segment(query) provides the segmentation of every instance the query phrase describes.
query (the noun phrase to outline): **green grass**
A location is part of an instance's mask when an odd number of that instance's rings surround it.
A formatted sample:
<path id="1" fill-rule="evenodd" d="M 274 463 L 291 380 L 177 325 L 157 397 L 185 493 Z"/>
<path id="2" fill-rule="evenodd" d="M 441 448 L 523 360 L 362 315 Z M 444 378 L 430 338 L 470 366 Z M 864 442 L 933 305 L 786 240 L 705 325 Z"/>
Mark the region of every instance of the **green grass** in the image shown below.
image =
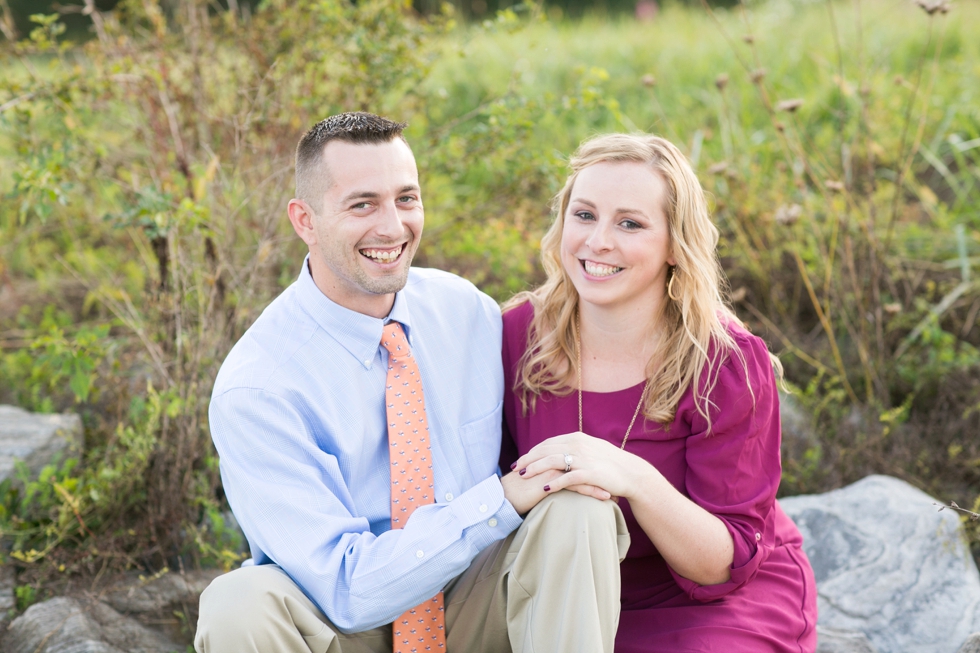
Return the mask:
<path id="1" fill-rule="evenodd" d="M 688 153 L 713 203 L 723 265 L 733 284 L 736 310 L 779 354 L 819 433 L 819 441 L 784 459 L 784 492 L 818 491 L 879 471 L 899 476 L 963 506 L 979 493 L 980 289 L 974 285 L 944 304 L 961 282 L 961 257 L 976 279 L 980 257 L 980 50 L 980 4 L 963 2 L 934 17 L 907 1 L 771 2 L 713 12 L 668 3 L 652 24 L 626 18 L 553 21 L 505 12 L 481 25 L 417 24 L 405 18 L 399 0 L 363 2 L 268 0 L 247 25 L 228 15 L 215 16 L 208 32 L 141 14 L 149 4 L 128 3 L 107 45 L 94 41 L 58 57 L 27 45 L 0 51 L 0 103 L 36 90 L 37 98 L 0 115 L 0 284 L 17 289 L 18 315 L 0 306 L 0 400 L 79 411 L 86 421 L 88 453 L 77 469 L 77 497 L 33 505 L 5 493 L 0 514 L 0 538 L 44 552 L 74 571 L 102 565 L 77 524 L 82 519 L 115 564 L 174 563 L 175 552 L 212 562 L 225 546 L 204 531 L 202 515 L 222 508 L 206 420 L 206 401 L 219 361 L 267 303 L 293 279 L 302 248 L 285 219 L 293 144 L 307 126 L 331 112 L 366 108 L 406 121 L 423 179 L 427 230 L 416 262 L 461 273 L 500 301 L 541 280 L 537 243 L 550 221 L 548 202 L 564 180 L 566 158 L 584 138 L 605 131 L 652 131 L 668 137 Z M 65 352 L 98 365 L 86 401 L 60 390 L 53 360 L 67 360 Z M 795 113 L 775 108 L 790 98 L 803 100 Z"/>

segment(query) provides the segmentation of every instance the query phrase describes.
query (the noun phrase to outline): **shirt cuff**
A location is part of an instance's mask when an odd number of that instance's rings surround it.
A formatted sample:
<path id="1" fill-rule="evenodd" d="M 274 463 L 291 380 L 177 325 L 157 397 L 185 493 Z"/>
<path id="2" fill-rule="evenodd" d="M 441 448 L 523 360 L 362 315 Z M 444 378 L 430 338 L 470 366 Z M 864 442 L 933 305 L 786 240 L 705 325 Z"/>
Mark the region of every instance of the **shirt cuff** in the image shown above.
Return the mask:
<path id="1" fill-rule="evenodd" d="M 463 529 L 472 529 L 476 532 L 468 533 L 468 538 L 474 537 L 485 542 L 481 548 L 508 535 L 523 522 L 511 504 L 505 499 L 503 487 L 498 476 L 493 475 L 466 491 L 447 507 L 460 523 Z"/>

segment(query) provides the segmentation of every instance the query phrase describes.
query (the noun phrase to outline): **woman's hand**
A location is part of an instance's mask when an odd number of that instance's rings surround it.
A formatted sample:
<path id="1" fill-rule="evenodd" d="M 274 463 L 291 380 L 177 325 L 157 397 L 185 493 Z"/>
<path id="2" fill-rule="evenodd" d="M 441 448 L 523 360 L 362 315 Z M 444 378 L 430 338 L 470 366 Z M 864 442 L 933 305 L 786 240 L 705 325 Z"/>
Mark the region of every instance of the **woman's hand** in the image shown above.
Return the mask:
<path id="1" fill-rule="evenodd" d="M 534 479 L 526 478 L 526 473 L 523 477 L 514 471 L 506 475 L 501 479 L 501 484 L 504 490 L 505 497 L 512 505 L 519 515 L 524 516 L 545 497 L 550 493 L 542 488 L 544 484 L 552 483 L 564 474 L 555 470 L 544 470 Z M 601 500 L 607 500 L 611 498 L 608 492 L 598 487 L 589 485 L 578 485 L 567 488 L 581 494 Z"/>
<path id="2" fill-rule="evenodd" d="M 612 496 L 630 499 L 648 485 L 652 476 L 659 476 L 659 472 L 650 464 L 633 454 L 623 451 L 606 441 L 580 432 L 576 432 L 550 438 L 540 443 L 519 459 L 513 467 L 523 479 L 532 479 L 540 475 L 546 481 L 542 485 L 545 492 L 553 492 L 561 489 L 600 488 Z M 571 470 L 566 473 L 566 455 L 571 456 Z M 554 477 L 554 470 L 563 473 Z"/>
<path id="3" fill-rule="evenodd" d="M 637 522 L 670 566 L 682 576 L 703 585 L 722 583 L 728 580 L 734 552 L 732 537 L 723 522 L 679 492 L 655 467 L 636 455 L 621 450 L 611 443 L 580 432 L 576 432 L 547 439 L 519 458 L 515 466 L 516 473 L 523 479 L 539 480 L 538 486 L 545 494 L 562 489 L 600 488 L 614 496 L 626 498 Z M 571 469 L 565 474 L 566 454 L 571 456 Z"/>

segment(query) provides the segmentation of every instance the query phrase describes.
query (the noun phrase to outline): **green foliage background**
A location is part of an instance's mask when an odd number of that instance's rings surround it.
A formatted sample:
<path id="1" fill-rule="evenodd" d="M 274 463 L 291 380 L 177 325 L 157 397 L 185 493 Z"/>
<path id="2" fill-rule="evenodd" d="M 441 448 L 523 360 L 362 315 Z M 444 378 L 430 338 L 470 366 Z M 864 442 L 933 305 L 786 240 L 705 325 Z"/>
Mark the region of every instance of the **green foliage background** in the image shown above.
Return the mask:
<path id="1" fill-rule="evenodd" d="M 450 9 L 421 17 L 402 1 L 267 1 L 248 12 L 197 1 L 124 0 L 111 12 L 90 11 L 93 39 L 69 44 L 56 17 L 36 16 L 28 37 L 0 44 L 0 399 L 40 411 L 75 409 L 84 417 L 85 447 L 81 455 L 1 486 L 0 529 L 7 561 L 20 567 L 25 597 L 57 573 L 98 573 L 107 566 L 157 569 L 178 564 L 236 564 L 240 543 L 221 518 L 224 503 L 205 416 L 210 388 L 223 356 L 269 301 L 295 277 L 303 251 L 283 215 L 292 187 L 292 149 L 311 124 L 336 111 L 365 109 L 406 121 L 423 178 L 427 231 L 416 263 L 457 271 L 500 300 L 541 281 L 537 245 L 550 220 L 546 204 L 564 178 L 564 160 L 582 139 L 601 131 L 654 131 L 685 149 L 712 198 L 735 309 L 781 355 L 803 424 L 786 430 L 783 494 L 825 490 L 877 471 L 900 476 L 944 499 L 968 504 L 980 491 L 980 287 L 974 279 L 980 255 L 980 42 L 969 33 L 980 17 L 976 4 L 918 6 L 886 0 L 748 3 L 726 10 L 666 5 L 654 22 L 614 19 L 557 20 L 537 5 L 519 5 L 481 23 L 458 23 Z"/>

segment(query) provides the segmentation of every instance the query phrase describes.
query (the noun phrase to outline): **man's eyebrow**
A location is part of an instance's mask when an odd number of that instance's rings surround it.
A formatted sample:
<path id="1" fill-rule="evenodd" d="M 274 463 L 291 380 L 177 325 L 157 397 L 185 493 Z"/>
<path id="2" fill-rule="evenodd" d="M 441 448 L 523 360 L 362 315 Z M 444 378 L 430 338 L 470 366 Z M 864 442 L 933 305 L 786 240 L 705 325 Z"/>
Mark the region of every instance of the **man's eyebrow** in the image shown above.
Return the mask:
<path id="1" fill-rule="evenodd" d="M 354 191 L 345 196 L 340 202 L 344 204 L 357 199 L 377 199 L 381 197 L 381 194 L 376 192 L 357 190 L 359 191 Z M 420 192 L 420 186 L 412 184 L 404 186 L 399 189 L 397 194 L 402 194 L 408 192 Z"/>
<path id="2" fill-rule="evenodd" d="M 340 203 L 347 203 L 355 199 L 376 199 L 380 197 L 379 193 L 368 191 L 353 191 L 342 199 Z"/>

